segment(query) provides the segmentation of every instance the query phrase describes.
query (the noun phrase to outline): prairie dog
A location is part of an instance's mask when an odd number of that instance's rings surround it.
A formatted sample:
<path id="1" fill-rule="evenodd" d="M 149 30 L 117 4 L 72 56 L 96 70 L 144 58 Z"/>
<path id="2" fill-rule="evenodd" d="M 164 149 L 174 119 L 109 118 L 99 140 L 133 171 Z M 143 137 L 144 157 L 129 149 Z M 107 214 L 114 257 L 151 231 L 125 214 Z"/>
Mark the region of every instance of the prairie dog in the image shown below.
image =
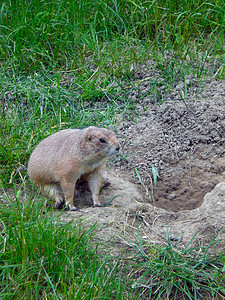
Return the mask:
<path id="1" fill-rule="evenodd" d="M 37 186 L 41 187 L 42 192 L 47 192 L 49 196 L 55 198 L 55 207 L 58 209 L 65 199 L 66 209 L 71 210 L 77 210 L 73 202 L 76 189 L 76 183 L 79 178 L 85 178 L 87 182 L 92 195 L 93 206 L 101 206 L 99 199 L 99 193 L 102 182 L 102 173 L 108 156 L 119 153 L 120 146 L 116 137 L 115 133 L 107 129 L 91 126 L 84 129 L 64 129 L 49 136 L 40 142 L 31 154 L 28 164 L 28 173 L 30 178 Z"/>

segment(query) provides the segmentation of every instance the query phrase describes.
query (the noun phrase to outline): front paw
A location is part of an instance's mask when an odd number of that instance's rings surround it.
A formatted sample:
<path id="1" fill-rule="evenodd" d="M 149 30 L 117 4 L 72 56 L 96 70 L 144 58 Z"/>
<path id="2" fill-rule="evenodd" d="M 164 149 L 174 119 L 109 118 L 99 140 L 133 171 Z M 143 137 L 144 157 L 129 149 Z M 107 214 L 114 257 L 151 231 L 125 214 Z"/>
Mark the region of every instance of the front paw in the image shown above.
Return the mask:
<path id="1" fill-rule="evenodd" d="M 93 207 L 102 207 L 101 203 L 98 201 L 98 199 L 95 200 L 94 202 L 93 197 L 91 197 L 91 200 L 93 204 Z M 96 201 L 97 200 L 97 201 Z"/>
<path id="2" fill-rule="evenodd" d="M 99 203 L 95 203 L 97 204 L 93 204 L 93 207 L 102 207 L 104 206 Z"/>
<path id="3" fill-rule="evenodd" d="M 79 209 L 73 206 L 69 205 L 68 204 L 65 208 L 66 211 L 78 211 Z"/>

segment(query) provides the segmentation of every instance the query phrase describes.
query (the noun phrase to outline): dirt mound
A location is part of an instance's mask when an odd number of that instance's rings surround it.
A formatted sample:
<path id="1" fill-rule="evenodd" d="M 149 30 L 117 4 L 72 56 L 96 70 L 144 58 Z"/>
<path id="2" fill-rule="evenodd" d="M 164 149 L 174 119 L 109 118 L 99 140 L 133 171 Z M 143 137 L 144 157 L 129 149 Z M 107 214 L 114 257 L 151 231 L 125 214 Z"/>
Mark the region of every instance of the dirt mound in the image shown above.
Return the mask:
<path id="1" fill-rule="evenodd" d="M 112 253 L 116 253 L 125 247 L 129 246 L 140 238 L 147 243 L 161 243 L 165 242 L 167 233 L 169 233 L 170 239 L 175 242 L 180 241 L 180 245 L 187 245 L 196 233 L 198 233 L 192 242 L 194 245 L 199 246 L 207 243 L 217 236 L 216 240 L 221 238 L 225 238 L 224 224 L 225 212 L 225 182 L 221 182 L 209 193 L 204 198 L 203 204 L 198 208 L 190 211 L 176 212 L 169 212 L 164 209 L 158 208 L 144 202 L 141 195 L 134 184 L 130 183 L 123 179 L 119 173 L 110 171 L 105 174 L 105 179 L 111 182 L 111 185 L 103 189 L 100 195 L 102 204 L 106 207 L 93 207 L 83 203 L 85 207 L 82 207 L 79 202 L 80 211 L 61 213 L 62 219 L 70 221 L 80 219 L 82 223 L 90 225 L 97 223 L 98 227 L 97 240 L 107 246 Z M 82 199 L 89 195 L 82 192 Z M 225 247 L 224 242 L 220 242 L 220 247 Z"/>
<path id="2" fill-rule="evenodd" d="M 141 189 L 144 200 L 157 206 L 170 211 L 191 210 L 198 207 L 202 204 L 205 194 L 212 190 L 214 186 L 225 179 L 225 102 L 225 81 L 219 83 L 209 83 L 205 86 L 205 90 L 201 94 L 202 100 L 195 99 L 194 101 L 173 101 L 167 102 L 161 105 L 151 105 L 152 98 L 147 103 L 147 97 L 139 105 L 139 110 L 144 116 L 136 123 L 125 123 L 120 126 L 118 134 L 123 149 L 122 152 L 126 159 L 121 160 L 117 165 L 123 172 L 124 176 L 129 175 L 129 180 L 139 185 Z M 152 177 L 152 165 L 158 169 L 159 176 L 156 189 L 154 189 Z M 211 89 L 215 91 L 213 96 Z M 211 94 L 211 98 L 207 97 Z"/>

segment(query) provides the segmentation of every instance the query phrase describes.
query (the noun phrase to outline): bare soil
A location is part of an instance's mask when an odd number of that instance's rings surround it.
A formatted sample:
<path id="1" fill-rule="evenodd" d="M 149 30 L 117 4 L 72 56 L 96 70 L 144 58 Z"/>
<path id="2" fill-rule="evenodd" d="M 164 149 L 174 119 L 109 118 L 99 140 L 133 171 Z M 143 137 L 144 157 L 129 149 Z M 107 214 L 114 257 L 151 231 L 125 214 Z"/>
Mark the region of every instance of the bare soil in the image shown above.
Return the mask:
<path id="1" fill-rule="evenodd" d="M 160 105 L 148 105 L 148 111 L 144 115 L 137 123 L 121 126 L 118 134 L 123 147 L 123 154 L 128 158 L 120 161 L 120 166 L 124 173 L 126 173 L 131 181 L 137 184 L 141 183 L 144 188 L 143 196 L 146 201 L 169 211 L 191 210 L 198 207 L 202 204 L 205 194 L 213 189 L 215 185 L 224 180 L 225 164 L 225 160 L 224 156 L 225 150 L 225 94 L 225 82 L 221 87 L 221 96 L 207 98 L 197 99 L 189 101 L 170 101 Z M 158 178 L 157 187 L 154 191 L 154 197 L 152 194 L 152 166 L 156 167 L 160 177 Z M 133 176 L 135 167 L 140 176 Z M 146 197 L 146 192 L 151 195 Z M 142 110 L 141 103 L 139 109 Z"/>

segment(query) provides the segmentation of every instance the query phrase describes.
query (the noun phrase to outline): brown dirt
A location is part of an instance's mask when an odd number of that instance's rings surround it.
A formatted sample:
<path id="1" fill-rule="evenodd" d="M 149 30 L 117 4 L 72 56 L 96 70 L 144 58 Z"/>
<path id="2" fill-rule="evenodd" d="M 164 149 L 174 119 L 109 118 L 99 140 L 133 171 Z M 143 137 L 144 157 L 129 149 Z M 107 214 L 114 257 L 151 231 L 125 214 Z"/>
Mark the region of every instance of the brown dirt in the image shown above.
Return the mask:
<path id="1" fill-rule="evenodd" d="M 155 207 L 148 203 L 144 202 L 141 193 L 137 190 L 136 185 L 127 181 L 117 172 L 111 170 L 105 173 L 106 180 L 112 182 L 109 187 L 103 189 L 100 195 L 100 202 L 106 206 L 97 208 L 91 207 L 89 192 L 81 193 L 82 200 L 86 197 L 87 202 L 79 203 L 80 211 L 74 212 L 66 212 L 61 214 L 62 220 L 80 219 L 82 223 L 90 225 L 98 223 L 98 232 L 96 236 L 98 242 L 103 243 L 104 247 L 108 245 L 109 251 L 113 254 L 121 253 L 121 249 L 127 249 L 129 254 L 132 245 L 136 245 L 137 240 L 141 239 L 143 243 L 153 243 L 160 244 L 165 242 L 167 232 L 172 242 L 176 242 L 180 240 L 180 246 L 186 246 L 197 232 L 198 233 L 192 242 L 192 246 L 201 246 L 206 244 L 216 237 L 215 241 L 222 240 L 216 250 L 224 249 L 225 243 L 225 232 L 224 228 L 225 212 L 225 181 L 217 185 L 211 192 L 206 194 L 202 205 L 198 209 L 176 212 L 169 212 L 164 209 Z"/>
<path id="2" fill-rule="evenodd" d="M 120 166 L 124 173 L 129 175 L 129 179 L 136 184 L 140 184 L 140 178 L 132 176 L 136 167 L 141 178 L 144 200 L 169 211 L 191 210 L 200 206 L 206 193 L 212 190 L 214 186 L 224 179 L 225 163 L 224 155 L 225 151 L 225 99 L 218 98 L 204 99 L 184 103 L 180 101 L 165 103 L 159 106 L 153 105 L 149 110 L 137 123 L 131 124 L 125 130 L 122 125 L 118 134 L 123 147 L 122 153 L 128 158 L 120 161 Z M 154 196 L 152 196 L 152 165 L 157 168 L 160 178 L 158 178 L 157 187 L 154 192 Z M 146 189 L 149 196 L 146 197 Z"/>

